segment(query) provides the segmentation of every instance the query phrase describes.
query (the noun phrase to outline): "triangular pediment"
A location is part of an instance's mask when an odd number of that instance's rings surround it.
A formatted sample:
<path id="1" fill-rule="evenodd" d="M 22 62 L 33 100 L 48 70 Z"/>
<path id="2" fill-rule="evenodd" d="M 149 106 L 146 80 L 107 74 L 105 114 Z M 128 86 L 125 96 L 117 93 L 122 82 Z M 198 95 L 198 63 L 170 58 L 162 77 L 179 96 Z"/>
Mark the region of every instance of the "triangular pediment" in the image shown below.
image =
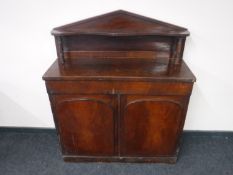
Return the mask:
<path id="1" fill-rule="evenodd" d="M 174 36 L 185 36 L 189 35 L 188 29 L 157 20 L 139 15 L 129 12 L 121 10 L 120 10 L 94 17 L 62 26 L 53 29 L 52 34 L 57 36 L 86 34 L 101 35 L 120 36 L 141 35 L 151 35 Z"/>

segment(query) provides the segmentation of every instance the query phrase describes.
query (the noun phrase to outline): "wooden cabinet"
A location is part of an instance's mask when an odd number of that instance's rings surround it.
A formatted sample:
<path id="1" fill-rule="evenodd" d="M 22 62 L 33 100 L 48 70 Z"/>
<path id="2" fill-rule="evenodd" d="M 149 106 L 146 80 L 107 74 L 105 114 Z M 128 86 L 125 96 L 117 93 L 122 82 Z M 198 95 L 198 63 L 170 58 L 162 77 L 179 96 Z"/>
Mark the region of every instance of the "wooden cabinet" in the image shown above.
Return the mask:
<path id="1" fill-rule="evenodd" d="M 151 157 L 160 155 L 161 156 L 168 156 L 175 153 L 182 122 L 182 116 L 185 111 L 184 105 L 187 99 L 178 96 L 172 98 L 168 96 L 151 96 L 143 95 L 139 96 L 131 95 L 119 95 L 56 95 L 52 97 L 53 102 L 55 105 L 55 112 L 57 123 L 57 129 L 59 130 L 62 146 L 63 154 L 67 155 L 71 155 L 75 154 L 85 156 L 130 156 Z"/>
<path id="2" fill-rule="evenodd" d="M 48 93 L 64 160 L 69 161 L 110 161 L 133 162 L 163 162 L 172 163 L 176 161 L 179 148 L 179 143 L 182 132 L 189 100 L 195 78 L 182 58 L 185 40 L 189 33 L 187 29 L 124 11 L 116 11 L 104 15 L 56 28 L 51 32 L 55 37 L 58 58 L 43 76 Z"/>

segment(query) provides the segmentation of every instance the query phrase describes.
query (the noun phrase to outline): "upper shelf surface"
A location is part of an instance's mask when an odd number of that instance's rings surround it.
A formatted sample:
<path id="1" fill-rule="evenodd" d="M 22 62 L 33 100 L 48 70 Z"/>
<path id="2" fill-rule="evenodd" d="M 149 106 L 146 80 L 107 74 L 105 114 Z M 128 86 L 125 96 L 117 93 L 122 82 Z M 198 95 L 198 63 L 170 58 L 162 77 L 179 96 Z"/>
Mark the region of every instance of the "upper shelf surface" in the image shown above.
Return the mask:
<path id="1" fill-rule="evenodd" d="M 90 18 L 55 28 L 52 30 L 52 34 L 56 36 L 78 35 L 83 34 L 97 35 L 120 36 L 124 36 L 145 35 L 150 35 L 173 36 L 189 36 L 189 31 L 185 28 L 174 25 L 150 18 L 122 10 L 118 10 L 113 12 Z"/>
<path id="2" fill-rule="evenodd" d="M 121 80 L 134 81 L 164 81 L 171 82 L 175 81 L 184 82 L 195 82 L 195 77 L 186 64 L 182 61 L 181 65 L 175 70 L 169 70 L 166 63 L 163 59 L 151 61 L 145 61 L 141 60 L 133 63 L 129 60 L 122 60 L 119 62 L 114 62 L 108 59 L 94 60 L 81 59 L 79 60 L 70 60 L 70 63 L 65 64 L 59 66 L 57 59 L 52 66 L 48 70 L 43 77 L 44 80 L 118 80 L 123 81 Z"/>

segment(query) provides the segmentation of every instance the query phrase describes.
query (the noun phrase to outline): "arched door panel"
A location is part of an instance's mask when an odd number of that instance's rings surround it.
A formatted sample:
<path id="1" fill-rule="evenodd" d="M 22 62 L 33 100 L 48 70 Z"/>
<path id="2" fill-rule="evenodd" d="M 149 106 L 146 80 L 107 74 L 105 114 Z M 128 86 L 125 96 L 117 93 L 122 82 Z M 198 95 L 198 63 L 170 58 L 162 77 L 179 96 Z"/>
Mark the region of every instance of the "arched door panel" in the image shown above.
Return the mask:
<path id="1" fill-rule="evenodd" d="M 63 154 L 68 155 L 95 156 L 105 156 L 114 155 L 114 110 L 114 98 L 110 96 L 60 96 L 56 98 L 56 116 L 57 126 L 59 131 Z"/>
<path id="2" fill-rule="evenodd" d="M 182 100 L 174 96 L 174 100 L 170 97 L 136 96 L 127 96 L 124 98 L 122 98 L 122 108 L 121 129 L 121 156 L 152 156 L 162 156 L 171 155 L 175 154 L 178 138 L 179 133 L 182 122 L 183 112 Z"/>

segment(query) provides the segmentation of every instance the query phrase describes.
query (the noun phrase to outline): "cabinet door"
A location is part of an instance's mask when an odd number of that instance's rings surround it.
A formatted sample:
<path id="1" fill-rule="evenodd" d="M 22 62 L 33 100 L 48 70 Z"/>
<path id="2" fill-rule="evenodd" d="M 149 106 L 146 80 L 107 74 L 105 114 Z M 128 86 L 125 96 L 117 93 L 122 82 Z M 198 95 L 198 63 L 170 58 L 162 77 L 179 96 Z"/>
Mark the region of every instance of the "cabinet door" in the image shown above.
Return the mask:
<path id="1" fill-rule="evenodd" d="M 64 155 L 70 155 L 93 156 L 107 156 L 114 155 L 115 125 L 115 103 L 115 96 L 89 95 L 85 96 L 77 95 L 56 95 L 51 98 L 54 103 L 55 113 L 55 120 L 56 126 L 58 130 L 62 149 Z"/>
<path id="2" fill-rule="evenodd" d="M 183 126 L 184 117 L 185 117 L 183 104 L 186 101 L 184 97 L 164 96 L 123 96 L 121 99 L 121 127 L 120 152 L 121 156 L 138 156 L 145 157 L 162 156 L 168 156 L 175 155 L 180 132 Z"/>

